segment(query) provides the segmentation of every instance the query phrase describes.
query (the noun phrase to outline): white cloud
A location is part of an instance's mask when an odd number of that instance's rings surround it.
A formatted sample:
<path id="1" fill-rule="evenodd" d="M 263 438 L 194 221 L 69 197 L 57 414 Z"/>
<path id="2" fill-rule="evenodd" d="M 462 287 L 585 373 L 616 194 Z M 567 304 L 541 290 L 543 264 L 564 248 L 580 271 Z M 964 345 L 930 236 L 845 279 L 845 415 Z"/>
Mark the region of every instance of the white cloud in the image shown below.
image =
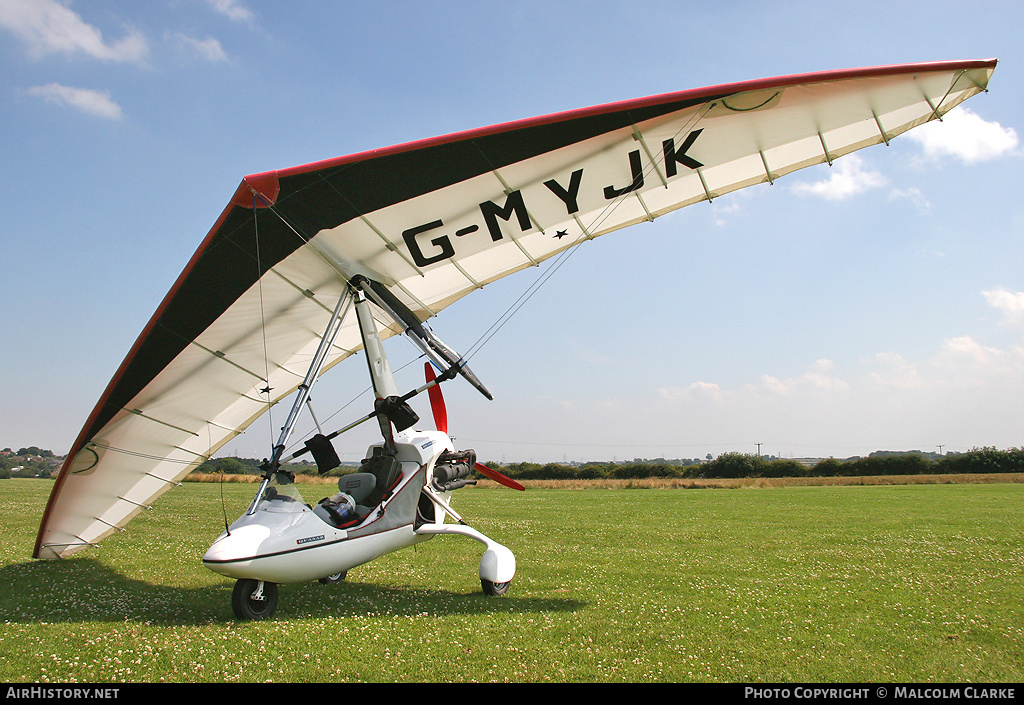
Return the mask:
<path id="1" fill-rule="evenodd" d="M 1024 348 L 1019 344 L 1012 344 L 1005 348 L 984 345 L 969 334 L 945 339 L 931 356 L 919 362 L 912 362 L 893 352 L 881 353 L 870 359 L 868 379 L 880 387 L 896 390 L 935 390 L 950 391 L 986 388 L 994 395 L 1024 386 Z M 1024 292 L 1011 292 L 1001 289 L 982 292 L 989 305 L 1003 313 L 1002 325 L 1013 328 L 1024 329 Z"/>
<path id="2" fill-rule="evenodd" d="M 914 360 L 895 352 L 883 352 L 866 359 L 858 369 L 839 375 L 833 362 L 825 358 L 812 363 L 802 372 L 790 377 L 767 374 L 749 383 L 727 388 L 709 381 L 658 390 L 657 416 L 650 425 L 661 424 L 667 437 L 713 439 L 734 443 L 738 439 L 767 441 L 773 453 L 777 444 L 826 449 L 840 455 L 844 448 L 856 448 L 858 453 L 881 449 L 929 448 L 939 440 L 949 448 L 965 450 L 976 445 L 1019 446 L 1019 427 L 1020 391 L 1024 386 L 1024 345 L 991 345 L 978 338 L 965 335 L 947 338 L 929 354 Z M 1024 294 L 993 291 L 989 297 L 996 309 L 1012 315 L 1024 314 Z"/>
<path id="3" fill-rule="evenodd" d="M 895 188 L 890 191 L 889 200 L 906 199 L 915 205 L 919 212 L 923 214 L 931 211 L 932 205 L 919 188 L 915 187 L 910 187 L 905 189 L 901 189 Z"/>
<path id="4" fill-rule="evenodd" d="M 926 385 L 921 376 L 918 364 L 906 360 L 903 356 L 893 352 L 884 352 L 875 355 L 869 362 L 874 368 L 868 375 L 868 379 L 877 386 L 905 390 L 920 388 Z"/>
<path id="5" fill-rule="evenodd" d="M 995 394 L 998 390 L 1016 388 L 1024 384 L 1024 348 L 1017 344 L 1002 348 L 985 345 L 968 334 L 945 339 L 930 357 L 919 362 L 910 362 L 893 352 L 877 354 L 870 362 L 871 370 L 867 378 L 882 387 L 901 390 L 963 390 L 988 386 Z M 1001 288 L 981 292 L 988 305 L 1002 313 L 1001 326 L 1024 331 L 1024 292 L 1012 292 Z"/>
<path id="6" fill-rule="evenodd" d="M 739 200 L 734 198 L 723 205 L 716 200 L 712 202 L 713 221 L 715 225 L 721 227 L 727 224 L 728 220 L 726 216 L 738 212 L 740 208 Z"/>
<path id="7" fill-rule="evenodd" d="M 992 159 L 1017 150 L 1019 141 L 1016 131 L 1011 128 L 1005 128 L 997 122 L 989 122 L 964 107 L 959 107 L 945 115 L 941 121 L 933 121 L 906 133 L 908 137 L 921 145 L 927 158 L 934 159 L 950 156 L 969 164 Z"/>
<path id="8" fill-rule="evenodd" d="M 1001 349 L 983 345 L 968 335 L 945 340 L 931 362 L 936 372 L 937 379 L 947 384 L 963 388 L 987 386 L 1002 383 L 1020 384 L 1023 360 L 1020 349 Z"/>
<path id="9" fill-rule="evenodd" d="M 37 86 L 27 89 L 26 93 L 32 96 L 39 97 L 59 105 L 70 107 L 95 116 L 116 120 L 122 118 L 122 111 L 119 105 L 112 101 L 108 93 L 87 89 L 72 87 L 54 83 L 41 86 Z"/>
<path id="10" fill-rule="evenodd" d="M 243 22 L 252 22 L 254 19 L 254 13 L 237 0 L 208 0 L 209 4 L 214 11 L 234 21 Z"/>
<path id="11" fill-rule="evenodd" d="M 204 61 L 213 62 L 220 62 L 227 61 L 228 57 L 222 46 L 218 40 L 211 37 L 201 40 L 197 39 L 181 34 L 176 34 L 171 37 L 178 45 L 182 47 L 189 53 Z"/>
<path id="12" fill-rule="evenodd" d="M 668 402 L 687 401 L 708 401 L 720 404 L 723 400 L 719 385 L 705 382 L 695 382 L 685 387 L 664 387 L 657 390 L 657 395 Z"/>
<path id="13" fill-rule="evenodd" d="M 989 305 L 1003 313 L 1002 325 L 1019 329 L 1024 323 L 1024 292 L 1011 292 L 1004 289 L 999 289 L 981 292 Z"/>
<path id="14" fill-rule="evenodd" d="M 933 121 L 908 132 L 907 136 L 922 146 L 926 159 L 933 160 L 945 157 L 954 157 L 966 163 L 974 163 L 994 158 L 1017 151 L 1019 146 L 1018 134 L 1011 128 L 1005 128 L 998 123 L 986 121 L 965 108 L 960 107 L 945 115 L 942 121 Z M 818 181 L 797 183 L 790 187 L 794 193 L 817 196 L 829 200 L 843 200 L 889 183 L 883 174 L 868 168 L 859 154 L 854 153 L 835 161 L 827 178 Z M 893 188 L 889 194 L 890 199 L 909 199 L 922 213 L 931 210 L 931 204 L 919 189 L 911 187 L 905 189 Z"/>
<path id="15" fill-rule="evenodd" d="M 763 375 L 757 383 L 745 385 L 738 391 L 725 391 L 716 383 L 698 381 L 684 387 L 664 387 L 657 390 L 657 394 L 662 400 L 673 403 L 708 403 L 721 404 L 729 401 L 742 403 L 743 399 L 759 399 L 766 396 L 780 398 L 788 397 L 809 392 L 844 392 L 850 388 L 849 384 L 832 374 L 834 366 L 833 360 L 821 359 L 811 364 L 804 373 L 790 378 L 781 378 L 768 374 Z"/>
<path id="16" fill-rule="evenodd" d="M 113 42 L 105 41 L 100 30 L 84 21 L 81 16 L 56 0 L 4 0 L 0 5 L 0 25 L 21 38 L 28 46 L 31 53 L 39 56 L 53 53 L 74 54 L 82 53 L 101 60 L 134 62 L 142 60 L 148 52 L 148 46 L 144 36 L 130 29 L 124 38 Z"/>
<path id="17" fill-rule="evenodd" d="M 828 177 L 816 182 L 803 182 L 792 185 L 791 190 L 799 194 L 818 196 L 830 200 L 843 200 L 859 194 L 870 189 L 883 186 L 888 182 L 881 173 L 867 169 L 864 161 L 858 154 L 850 154 L 833 162 Z"/>
<path id="18" fill-rule="evenodd" d="M 798 376 L 782 379 L 767 374 L 762 376 L 759 384 L 748 386 L 749 390 L 776 396 L 788 396 L 801 391 L 835 391 L 839 392 L 848 390 L 849 386 L 846 382 L 832 375 L 834 364 L 830 359 L 820 359 L 813 363 L 806 372 Z"/>

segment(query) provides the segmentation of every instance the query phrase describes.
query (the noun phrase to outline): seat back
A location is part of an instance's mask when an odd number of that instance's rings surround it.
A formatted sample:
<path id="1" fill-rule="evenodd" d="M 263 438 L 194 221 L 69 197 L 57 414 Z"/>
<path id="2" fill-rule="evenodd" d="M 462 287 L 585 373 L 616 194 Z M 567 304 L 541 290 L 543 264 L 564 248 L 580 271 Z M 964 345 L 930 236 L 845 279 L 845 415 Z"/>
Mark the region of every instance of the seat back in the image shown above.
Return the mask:
<path id="1" fill-rule="evenodd" d="M 384 500 L 402 477 L 401 463 L 392 456 L 376 455 L 364 461 L 361 470 L 374 476 L 375 480 L 373 489 L 368 494 L 359 504 L 368 508 L 374 508 Z"/>
<path id="2" fill-rule="evenodd" d="M 377 477 L 373 473 L 365 472 L 361 472 L 340 476 L 338 483 L 339 491 L 343 492 L 351 496 L 357 505 L 366 504 L 365 500 L 375 488 Z"/>

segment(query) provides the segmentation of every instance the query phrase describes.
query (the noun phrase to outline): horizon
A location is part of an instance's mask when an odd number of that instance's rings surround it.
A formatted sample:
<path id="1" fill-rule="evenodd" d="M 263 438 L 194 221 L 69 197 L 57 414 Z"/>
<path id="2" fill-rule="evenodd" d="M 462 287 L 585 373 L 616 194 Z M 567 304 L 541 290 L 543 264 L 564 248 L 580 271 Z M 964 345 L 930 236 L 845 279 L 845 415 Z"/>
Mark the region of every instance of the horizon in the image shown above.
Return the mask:
<path id="1" fill-rule="evenodd" d="M 926 457 L 930 456 L 945 457 L 946 455 L 967 453 L 982 448 L 974 448 L 961 451 L 952 450 L 940 451 L 927 451 L 919 449 L 896 450 L 892 449 L 878 449 L 867 454 L 841 457 L 833 456 L 780 456 L 755 452 L 727 451 L 717 454 L 708 453 L 702 456 L 684 457 L 653 457 L 637 456 L 631 459 L 603 459 L 597 458 L 586 460 L 548 460 L 544 461 L 522 460 L 497 461 L 493 459 L 484 458 L 481 462 L 491 462 L 501 465 L 534 464 L 544 465 L 551 464 L 572 466 L 594 464 L 612 464 L 657 463 L 661 461 L 672 464 L 678 461 L 688 461 L 703 462 L 733 453 L 737 453 L 764 458 L 769 461 L 774 460 L 819 460 L 834 459 L 842 461 L 862 458 L 882 454 L 919 454 Z M 55 458 L 65 458 L 68 453 L 38 446 L 19 446 L 17 452 L 12 449 L 16 446 L 5 446 L 0 452 L 10 451 L 15 455 L 24 455 L 18 451 L 35 448 L 40 451 L 52 453 Z M 240 455 L 233 453 L 221 453 L 203 462 L 211 462 L 219 459 L 228 458 L 258 462 L 262 462 L 263 457 Z M 286 464 L 315 465 L 313 461 L 303 458 L 296 458 Z M 343 460 L 339 466 L 358 466 L 360 461 Z M 1014 450 L 1015 448 L 1001 448 L 997 450 Z"/>

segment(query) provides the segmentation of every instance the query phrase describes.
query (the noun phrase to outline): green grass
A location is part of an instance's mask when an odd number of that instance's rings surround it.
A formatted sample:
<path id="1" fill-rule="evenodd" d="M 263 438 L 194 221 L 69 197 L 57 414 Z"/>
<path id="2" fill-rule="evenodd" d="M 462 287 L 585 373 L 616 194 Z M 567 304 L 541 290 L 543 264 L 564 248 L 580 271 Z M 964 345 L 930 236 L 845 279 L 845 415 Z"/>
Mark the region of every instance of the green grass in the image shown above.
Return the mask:
<path id="1" fill-rule="evenodd" d="M 1024 680 L 1024 484 L 814 487 L 720 490 L 539 490 L 466 489 L 456 495 L 456 508 L 478 529 L 513 548 L 520 569 L 509 595 L 497 599 L 481 595 L 476 572 L 482 546 L 462 537 L 440 537 L 351 571 L 346 582 L 332 587 L 316 583 L 282 586 L 280 608 L 273 622 L 236 622 L 229 607 L 232 582 L 202 568 L 199 557 L 223 527 L 222 490 L 231 520 L 245 509 L 254 487 L 189 483 L 171 492 L 122 533 L 65 561 L 33 561 L 29 556 L 51 482 L 18 479 L 0 482 L 0 515 L 4 539 L 0 559 L 0 682 L 217 682 L 422 681 L 1019 682 Z"/>

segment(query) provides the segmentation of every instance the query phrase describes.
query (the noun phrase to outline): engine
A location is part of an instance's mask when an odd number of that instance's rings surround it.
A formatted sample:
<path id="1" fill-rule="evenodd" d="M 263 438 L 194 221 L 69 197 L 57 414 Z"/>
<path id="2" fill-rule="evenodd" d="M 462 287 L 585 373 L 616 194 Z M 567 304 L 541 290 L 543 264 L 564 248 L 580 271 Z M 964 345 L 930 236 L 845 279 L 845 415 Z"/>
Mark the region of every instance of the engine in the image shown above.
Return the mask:
<path id="1" fill-rule="evenodd" d="M 462 450 L 464 451 L 446 452 L 442 453 L 435 464 L 431 484 L 436 491 L 443 492 L 450 492 L 465 486 L 476 484 L 476 480 L 467 479 L 472 472 L 476 463 L 476 454 L 474 450 Z"/>

